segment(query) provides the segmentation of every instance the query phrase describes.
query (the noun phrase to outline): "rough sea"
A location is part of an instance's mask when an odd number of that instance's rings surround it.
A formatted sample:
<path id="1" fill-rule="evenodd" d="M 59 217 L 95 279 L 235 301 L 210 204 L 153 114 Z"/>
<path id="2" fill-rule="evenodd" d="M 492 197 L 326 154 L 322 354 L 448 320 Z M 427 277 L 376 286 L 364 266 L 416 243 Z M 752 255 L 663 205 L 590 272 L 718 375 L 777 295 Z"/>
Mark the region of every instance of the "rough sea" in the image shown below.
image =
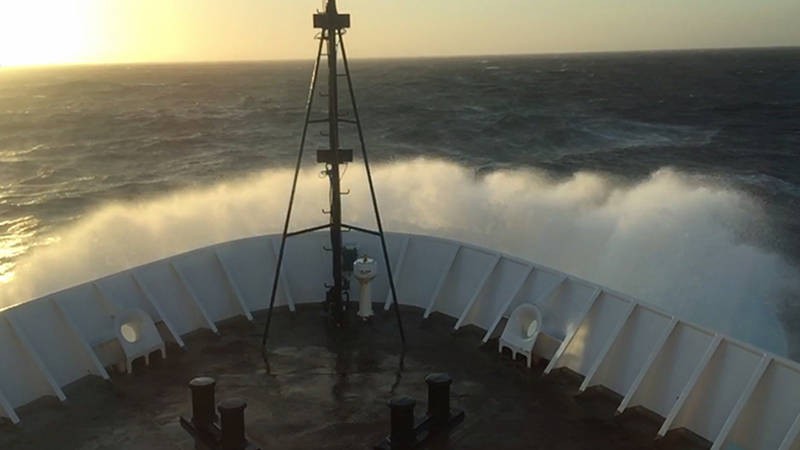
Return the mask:
<path id="1" fill-rule="evenodd" d="M 380 201 L 388 229 L 435 234 L 508 251 L 631 294 L 684 317 L 796 359 L 800 358 L 800 48 L 351 61 L 351 68 Z M 0 306 L 9 305 L 170 254 L 242 236 L 279 232 L 288 197 L 291 167 L 296 156 L 313 61 L 283 62 L 0 68 Z M 311 127 L 294 226 L 321 223 L 327 196 L 326 182 L 313 160 L 314 149 L 325 147 L 322 126 Z M 344 202 L 344 214 L 352 221 L 372 225 L 363 170 L 358 158 L 345 173 L 344 186 L 353 192 Z M 353 128 L 344 123 L 344 147 L 358 148 Z M 323 117 L 326 99 L 317 95 L 313 117 Z M 341 102 L 342 114 L 349 114 L 347 96 Z"/>

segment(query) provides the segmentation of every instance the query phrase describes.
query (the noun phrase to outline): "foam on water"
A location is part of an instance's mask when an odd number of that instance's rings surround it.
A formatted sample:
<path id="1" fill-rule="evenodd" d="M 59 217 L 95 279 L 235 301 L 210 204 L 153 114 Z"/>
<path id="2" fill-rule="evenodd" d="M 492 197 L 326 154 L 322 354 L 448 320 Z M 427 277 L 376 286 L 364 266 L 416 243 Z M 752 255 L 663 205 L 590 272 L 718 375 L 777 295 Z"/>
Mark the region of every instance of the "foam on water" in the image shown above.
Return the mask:
<path id="1" fill-rule="evenodd" d="M 436 235 L 470 242 L 518 255 L 630 294 L 686 318 L 784 355 L 798 340 L 779 322 L 778 311 L 789 309 L 800 295 L 800 272 L 782 257 L 748 239 L 749 231 L 764 226 L 765 220 L 758 204 L 743 193 L 701 182 L 670 169 L 661 169 L 638 183 L 622 182 L 603 174 L 580 172 L 566 179 L 555 179 L 531 170 L 499 171 L 477 177 L 474 171 L 450 162 L 421 159 L 378 166 L 374 170 L 386 229 Z M 49 246 L 37 248 L 18 262 L 14 278 L 1 289 L 0 305 L 7 305 L 183 251 L 236 238 L 280 231 L 292 175 L 288 169 L 264 171 L 246 178 L 197 189 L 172 193 L 150 201 L 108 204 L 58 232 Z M 306 169 L 301 175 L 293 228 L 315 225 L 328 219 L 319 212 L 326 205 L 327 182 L 316 169 Z M 344 176 L 344 188 L 352 187 L 353 193 L 344 200 L 344 215 L 350 223 L 374 226 L 362 166 L 352 165 Z"/>

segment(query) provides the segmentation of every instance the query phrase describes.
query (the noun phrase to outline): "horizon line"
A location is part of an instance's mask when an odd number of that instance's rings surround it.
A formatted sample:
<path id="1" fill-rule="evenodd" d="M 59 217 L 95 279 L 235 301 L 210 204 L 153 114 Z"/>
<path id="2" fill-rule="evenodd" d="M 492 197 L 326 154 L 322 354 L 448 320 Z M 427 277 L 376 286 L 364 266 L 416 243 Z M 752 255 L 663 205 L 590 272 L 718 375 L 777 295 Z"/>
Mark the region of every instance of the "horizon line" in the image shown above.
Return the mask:
<path id="1" fill-rule="evenodd" d="M 653 48 L 621 50 L 559 51 L 470 54 L 408 55 L 385 57 L 376 56 L 352 57 L 347 59 L 354 60 L 397 60 L 420 59 L 448 59 L 471 58 L 502 57 L 577 55 L 627 54 L 642 53 L 656 53 L 708 51 L 763 50 L 794 49 L 800 49 L 800 44 L 788 44 L 784 45 L 754 46 L 704 47 L 669 48 Z M 104 62 L 88 61 L 48 63 L 18 64 L 7 65 L 0 63 L 0 68 L 15 69 L 27 69 L 57 67 L 102 66 L 143 65 L 214 64 L 237 64 L 279 62 L 303 62 L 313 59 L 313 55 L 308 58 L 235 59 L 207 60 L 195 60 L 153 61 L 141 60 Z"/>

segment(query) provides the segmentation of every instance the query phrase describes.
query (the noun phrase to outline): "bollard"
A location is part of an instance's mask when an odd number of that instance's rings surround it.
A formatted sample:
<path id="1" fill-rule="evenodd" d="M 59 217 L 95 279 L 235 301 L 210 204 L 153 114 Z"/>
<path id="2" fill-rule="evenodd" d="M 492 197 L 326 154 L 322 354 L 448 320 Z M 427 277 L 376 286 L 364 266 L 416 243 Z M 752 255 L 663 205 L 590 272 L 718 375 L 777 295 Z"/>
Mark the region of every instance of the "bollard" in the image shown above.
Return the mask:
<path id="1" fill-rule="evenodd" d="M 198 377 L 193 379 L 189 383 L 189 387 L 191 391 L 192 403 L 192 423 L 201 430 L 208 430 L 216 419 L 216 415 L 214 410 L 215 400 L 215 379 L 208 377 Z"/>
<path id="2" fill-rule="evenodd" d="M 415 424 L 414 414 L 415 400 L 409 397 L 401 396 L 403 397 L 395 397 L 390 400 L 388 404 L 391 410 L 391 419 L 390 440 L 392 449 L 396 449 L 409 448 L 416 441 L 416 436 L 414 428 Z"/>
<path id="3" fill-rule="evenodd" d="M 394 397 L 387 403 L 391 409 L 391 425 L 390 434 L 373 448 L 380 450 L 387 450 L 408 449 L 422 445 L 437 434 L 446 433 L 464 420 L 465 414 L 463 410 L 450 410 L 450 387 L 453 381 L 447 373 L 430 373 L 425 379 L 428 389 L 428 406 L 427 415 L 417 424 L 414 414 L 415 401 L 408 397 Z"/>
<path id="4" fill-rule="evenodd" d="M 447 424 L 450 418 L 450 387 L 452 380 L 448 374 L 444 373 L 431 373 L 424 379 L 428 386 L 428 413 L 434 426 L 439 426 Z"/>
<path id="5" fill-rule="evenodd" d="M 247 405 L 245 401 L 239 398 L 231 398 L 223 401 L 219 404 L 218 408 L 221 418 L 221 425 L 222 435 L 221 444 L 223 450 L 243 450 L 247 445 L 247 441 L 245 434 L 244 411 Z"/>

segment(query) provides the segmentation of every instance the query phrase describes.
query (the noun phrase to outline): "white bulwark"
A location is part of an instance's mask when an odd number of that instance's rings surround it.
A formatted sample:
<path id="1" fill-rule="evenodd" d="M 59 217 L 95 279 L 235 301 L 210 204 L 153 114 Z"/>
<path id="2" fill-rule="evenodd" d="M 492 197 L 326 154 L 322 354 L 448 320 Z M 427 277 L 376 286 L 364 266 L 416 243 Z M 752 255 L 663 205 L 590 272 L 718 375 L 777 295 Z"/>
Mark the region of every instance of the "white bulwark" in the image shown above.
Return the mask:
<path id="1" fill-rule="evenodd" d="M 618 412 L 634 407 L 643 407 L 664 418 L 658 435 L 684 427 L 713 442 L 713 449 L 800 449 L 800 364 L 683 320 L 637 300 L 573 276 L 508 255 L 464 243 L 418 235 L 386 233 L 390 259 L 395 265 L 399 303 L 419 307 L 425 316 L 437 311 L 456 319 L 455 328 L 471 325 L 486 331 L 484 341 L 502 332 L 502 321 L 521 303 L 536 304 L 542 319 L 533 353 L 550 361 L 545 372 L 564 367 L 583 376 L 582 390 L 599 384 L 621 395 Z M 108 377 L 106 368 L 126 362 L 114 318 L 115 311 L 138 309 L 150 315 L 163 340 L 183 345 L 182 336 L 201 327 L 217 332 L 216 322 L 240 315 L 252 320 L 251 312 L 267 309 L 274 261 L 272 257 L 274 234 L 231 241 L 177 255 L 82 284 L 0 311 L 0 415 L 18 423 L 17 408 L 48 394 L 64 400 L 63 386 L 89 375 Z M 330 275 L 330 261 L 323 248 L 330 236 L 320 232 L 292 238 L 295 251 L 286 258 L 282 276 L 282 305 L 318 302 L 325 298 L 324 284 Z M 349 238 L 361 254 L 380 255 L 380 243 L 374 236 L 351 233 Z M 373 299 L 388 298 L 387 270 L 376 257 L 378 275 L 372 282 Z"/>

